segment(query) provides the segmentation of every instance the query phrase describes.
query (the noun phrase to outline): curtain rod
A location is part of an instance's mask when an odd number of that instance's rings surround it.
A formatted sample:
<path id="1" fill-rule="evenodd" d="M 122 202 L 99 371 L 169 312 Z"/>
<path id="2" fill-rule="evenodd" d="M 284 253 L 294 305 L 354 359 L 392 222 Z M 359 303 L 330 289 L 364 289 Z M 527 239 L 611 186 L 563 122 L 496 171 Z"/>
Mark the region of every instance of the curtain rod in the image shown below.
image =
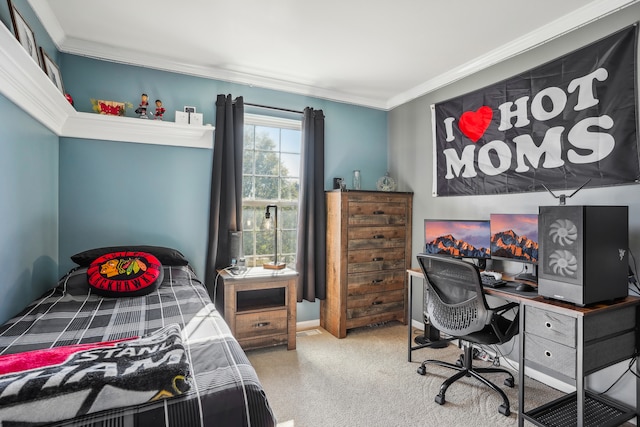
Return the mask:
<path id="1" fill-rule="evenodd" d="M 304 112 L 302 111 L 293 110 L 284 108 L 275 107 L 257 104 L 249 103 L 245 102 L 244 105 L 253 107 L 269 109 L 287 112 L 300 114 L 304 114 Z"/>

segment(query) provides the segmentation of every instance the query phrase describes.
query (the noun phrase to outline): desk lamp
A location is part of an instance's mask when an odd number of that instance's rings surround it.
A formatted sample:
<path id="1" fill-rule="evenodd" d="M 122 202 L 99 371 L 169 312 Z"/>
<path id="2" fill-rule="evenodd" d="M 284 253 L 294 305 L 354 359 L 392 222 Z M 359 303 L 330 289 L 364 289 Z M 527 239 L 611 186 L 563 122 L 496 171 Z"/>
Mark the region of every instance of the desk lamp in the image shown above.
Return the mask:
<path id="1" fill-rule="evenodd" d="M 278 262 L 278 243 L 277 245 L 278 238 L 277 233 L 278 229 L 277 216 L 278 209 L 276 205 L 266 205 L 265 219 L 270 219 L 271 215 L 270 208 L 274 208 L 274 258 L 273 262 L 263 264 L 263 268 L 268 269 L 280 270 L 285 268 L 286 264 Z"/>

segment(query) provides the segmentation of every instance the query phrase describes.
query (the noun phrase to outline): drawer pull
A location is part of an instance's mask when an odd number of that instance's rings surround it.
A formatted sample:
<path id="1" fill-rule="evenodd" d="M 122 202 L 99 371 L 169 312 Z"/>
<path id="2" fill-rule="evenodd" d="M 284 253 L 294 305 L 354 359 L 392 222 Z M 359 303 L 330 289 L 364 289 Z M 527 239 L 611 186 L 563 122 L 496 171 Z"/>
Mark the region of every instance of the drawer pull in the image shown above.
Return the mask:
<path id="1" fill-rule="evenodd" d="M 550 329 L 552 328 L 552 324 L 549 322 L 545 322 L 545 326 Z"/>
<path id="2" fill-rule="evenodd" d="M 385 280 L 383 279 L 373 279 L 371 283 L 375 285 L 375 284 L 379 284 L 383 282 Z"/>
<path id="3" fill-rule="evenodd" d="M 384 235 L 375 235 L 374 234 L 373 239 L 383 239 L 384 237 Z"/>
<path id="4" fill-rule="evenodd" d="M 385 259 L 382 257 L 376 257 L 372 258 L 372 261 L 382 261 Z"/>
<path id="5" fill-rule="evenodd" d="M 270 322 L 261 322 L 254 324 L 255 329 L 256 328 L 260 328 L 265 327 L 270 325 Z"/>
<path id="6" fill-rule="evenodd" d="M 372 212 L 374 213 L 372 214 L 377 215 L 383 215 L 384 213 L 384 211 L 378 210 Z"/>
<path id="7" fill-rule="evenodd" d="M 544 354 L 546 355 L 544 356 L 551 357 L 552 355 L 552 354 L 549 350 L 545 350 Z"/>
<path id="8" fill-rule="evenodd" d="M 376 301 L 372 302 L 372 305 L 379 305 L 383 303 L 383 301 Z"/>

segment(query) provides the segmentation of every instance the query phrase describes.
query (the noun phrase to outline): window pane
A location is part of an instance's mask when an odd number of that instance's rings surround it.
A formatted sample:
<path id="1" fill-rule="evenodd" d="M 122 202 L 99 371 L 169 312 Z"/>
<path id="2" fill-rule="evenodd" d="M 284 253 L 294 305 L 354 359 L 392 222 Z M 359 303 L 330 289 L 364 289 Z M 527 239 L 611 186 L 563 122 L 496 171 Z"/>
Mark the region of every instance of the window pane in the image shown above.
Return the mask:
<path id="1" fill-rule="evenodd" d="M 249 231 L 243 230 L 243 252 L 246 259 L 253 256 L 254 254 L 255 233 Z"/>
<path id="2" fill-rule="evenodd" d="M 297 227 L 297 207 L 284 207 L 279 209 L 278 214 L 279 212 L 279 228 L 285 230 L 295 230 Z"/>
<path id="3" fill-rule="evenodd" d="M 253 186 L 254 177 L 252 176 L 248 176 L 244 175 L 246 176 L 243 176 L 242 188 L 243 186 L 242 195 L 243 199 L 253 199 L 255 198 L 254 193 L 254 184 Z"/>
<path id="4" fill-rule="evenodd" d="M 279 161 L 278 154 L 273 152 L 256 152 L 255 169 L 255 175 L 266 175 L 277 176 L 279 173 Z"/>
<path id="5" fill-rule="evenodd" d="M 281 176 L 300 177 L 300 154 L 286 154 L 282 153 L 280 158 L 281 162 Z"/>
<path id="6" fill-rule="evenodd" d="M 256 232 L 256 255 L 266 255 L 274 253 L 274 234 L 271 230 L 269 231 L 260 231 Z"/>
<path id="7" fill-rule="evenodd" d="M 279 252 L 283 254 L 290 254 L 296 252 L 297 235 L 296 231 L 293 230 L 289 231 L 281 231 L 281 240 L 282 238 L 281 244 L 279 247 Z"/>
<path id="8" fill-rule="evenodd" d="M 278 178 L 274 177 L 255 177 L 255 198 L 257 199 L 274 200 L 278 199 Z"/>
<path id="9" fill-rule="evenodd" d="M 281 200 L 297 200 L 299 196 L 299 179 L 281 179 Z"/>
<path id="10" fill-rule="evenodd" d="M 255 151 L 245 149 L 243 155 L 243 174 L 253 174 L 254 172 Z"/>
<path id="11" fill-rule="evenodd" d="M 285 129 L 281 129 L 281 152 L 300 153 L 301 141 L 301 131 L 297 130 Z"/>
<path id="12" fill-rule="evenodd" d="M 244 232 L 246 232 L 254 230 L 256 222 L 255 221 L 255 214 L 256 208 L 244 206 L 242 210 L 243 232 L 243 238 L 244 236 Z"/>
<path id="13" fill-rule="evenodd" d="M 253 149 L 254 147 L 255 131 L 255 127 L 251 125 L 245 125 L 244 128 L 244 139 L 243 146 L 244 144 L 244 149 Z"/>
<path id="14" fill-rule="evenodd" d="M 263 150 L 278 151 L 279 149 L 280 129 L 276 128 L 260 126 L 255 126 L 255 136 L 256 144 L 255 148 L 259 150 Z"/>

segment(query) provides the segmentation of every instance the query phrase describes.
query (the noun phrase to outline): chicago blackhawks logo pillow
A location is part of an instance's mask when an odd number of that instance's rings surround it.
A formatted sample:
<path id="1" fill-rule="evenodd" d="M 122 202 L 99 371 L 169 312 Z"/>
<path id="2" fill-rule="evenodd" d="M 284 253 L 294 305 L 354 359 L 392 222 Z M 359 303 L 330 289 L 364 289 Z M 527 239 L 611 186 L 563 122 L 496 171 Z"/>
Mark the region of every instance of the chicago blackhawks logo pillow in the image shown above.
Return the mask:
<path id="1" fill-rule="evenodd" d="M 89 285 L 96 294 L 109 297 L 140 296 L 151 293 L 159 287 L 163 279 L 163 269 L 161 264 L 155 256 L 144 252 L 121 251 L 106 254 L 94 260 L 88 268 L 87 273 Z"/>

